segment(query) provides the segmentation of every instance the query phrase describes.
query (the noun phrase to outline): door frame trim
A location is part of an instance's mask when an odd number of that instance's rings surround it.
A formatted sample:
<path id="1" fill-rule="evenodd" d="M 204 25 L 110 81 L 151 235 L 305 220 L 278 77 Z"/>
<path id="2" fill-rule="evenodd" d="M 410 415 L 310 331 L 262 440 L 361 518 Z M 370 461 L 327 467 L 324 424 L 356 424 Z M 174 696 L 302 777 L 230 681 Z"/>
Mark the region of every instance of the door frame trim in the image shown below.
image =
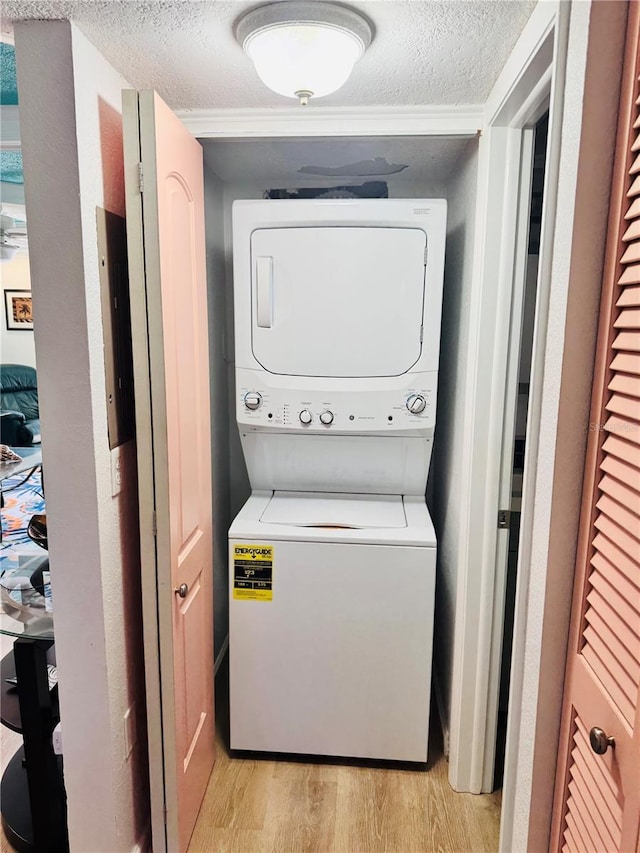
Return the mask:
<path id="1" fill-rule="evenodd" d="M 559 5 L 555 3 L 539 3 L 486 103 L 485 132 L 481 140 L 476 213 L 477 229 L 474 264 L 483 274 L 472 295 L 470 334 L 472 340 L 467 368 L 465 435 L 474 437 L 465 448 L 461 497 L 464 504 L 461 528 L 463 561 L 459 568 L 454 651 L 454 672 L 451 701 L 451 744 L 449 780 L 454 790 L 478 793 L 492 790 L 495 742 L 487 749 L 486 739 L 497 712 L 499 682 L 494 671 L 500 665 L 504 611 L 504 576 L 507 566 L 496 566 L 499 483 L 493 472 L 499 471 L 502 453 L 506 370 L 506 353 L 501 341 L 508 340 L 516 247 L 513 238 L 508 245 L 504 236 L 512 233 L 511 218 L 517 208 L 522 166 L 521 155 L 523 133 L 542 111 L 554 85 L 562 85 L 557 53 Z M 533 346 L 544 349 L 544 340 L 538 335 Z M 474 512 L 474 505 L 485 507 L 483 515 Z M 530 422 L 529 429 L 535 431 L 540 423 Z M 478 440 L 486 452 L 477 453 Z M 520 666 L 515 656 L 511 668 Z M 549 290 L 549 277 L 542 286 Z M 556 146 L 560 136 L 555 130 Z M 554 130 L 550 127 L 550 145 Z"/>

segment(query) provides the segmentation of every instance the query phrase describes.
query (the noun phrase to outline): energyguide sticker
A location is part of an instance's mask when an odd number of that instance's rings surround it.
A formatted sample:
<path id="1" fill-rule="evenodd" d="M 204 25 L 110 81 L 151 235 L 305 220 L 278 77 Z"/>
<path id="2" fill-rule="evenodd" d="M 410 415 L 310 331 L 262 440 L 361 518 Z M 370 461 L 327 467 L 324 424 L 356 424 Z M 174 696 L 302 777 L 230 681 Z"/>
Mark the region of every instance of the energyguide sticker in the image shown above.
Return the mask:
<path id="1" fill-rule="evenodd" d="M 233 555 L 234 579 L 233 586 L 233 598 L 237 600 L 250 600 L 271 601 L 273 597 L 273 562 L 274 550 L 273 546 L 257 544 L 238 544 L 234 546 Z"/>

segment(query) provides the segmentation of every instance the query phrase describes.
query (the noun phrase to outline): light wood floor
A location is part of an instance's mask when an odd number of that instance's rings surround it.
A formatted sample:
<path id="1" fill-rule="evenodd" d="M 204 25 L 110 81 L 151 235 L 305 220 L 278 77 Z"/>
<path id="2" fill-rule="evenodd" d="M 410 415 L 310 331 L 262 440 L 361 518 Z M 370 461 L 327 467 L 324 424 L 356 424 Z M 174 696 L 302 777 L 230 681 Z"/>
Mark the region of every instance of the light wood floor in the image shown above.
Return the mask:
<path id="1" fill-rule="evenodd" d="M 432 851 L 443 853 L 477 853 L 498 850 L 501 793 L 480 796 L 454 793 L 447 782 L 447 763 L 442 753 L 437 717 L 432 720 L 429 769 L 372 766 L 362 762 L 303 762 L 229 756 L 225 676 L 222 672 L 216 681 L 218 730 L 217 758 L 191 842 L 188 853 L 302 853 L 307 850 L 316 853 L 414 853 Z"/>

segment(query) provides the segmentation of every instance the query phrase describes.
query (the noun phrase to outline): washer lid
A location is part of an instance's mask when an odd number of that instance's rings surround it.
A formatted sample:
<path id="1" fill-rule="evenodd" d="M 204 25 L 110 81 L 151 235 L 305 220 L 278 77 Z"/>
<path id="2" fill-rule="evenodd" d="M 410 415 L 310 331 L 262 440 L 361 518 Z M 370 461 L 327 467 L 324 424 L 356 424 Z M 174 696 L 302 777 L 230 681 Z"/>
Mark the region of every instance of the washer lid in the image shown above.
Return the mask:
<path id="1" fill-rule="evenodd" d="M 407 524 L 402 496 L 378 495 L 288 492 L 276 491 L 261 515 L 260 521 L 264 523 L 303 527 L 350 529 L 381 528 L 406 528 Z"/>

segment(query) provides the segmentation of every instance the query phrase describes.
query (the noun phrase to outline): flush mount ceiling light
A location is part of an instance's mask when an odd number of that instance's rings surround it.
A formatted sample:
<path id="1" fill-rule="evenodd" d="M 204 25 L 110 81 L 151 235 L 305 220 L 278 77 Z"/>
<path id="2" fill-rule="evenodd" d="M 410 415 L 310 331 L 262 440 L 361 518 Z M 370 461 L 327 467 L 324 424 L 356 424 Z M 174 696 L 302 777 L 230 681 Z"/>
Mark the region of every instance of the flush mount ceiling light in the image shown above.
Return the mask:
<path id="1" fill-rule="evenodd" d="M 236 24 L 236 38 L 253 62 L 260 79 L 276 93 L 297 99 L 305 106 L 311 97 L 321 97 L 336 91 L 346 82 L 355 64 L 371 42 L 372 30 L 367 20 L 352 9 L 317 0 L 302 2 L 295 0 L 283 0 L 250 10 Z"/>

